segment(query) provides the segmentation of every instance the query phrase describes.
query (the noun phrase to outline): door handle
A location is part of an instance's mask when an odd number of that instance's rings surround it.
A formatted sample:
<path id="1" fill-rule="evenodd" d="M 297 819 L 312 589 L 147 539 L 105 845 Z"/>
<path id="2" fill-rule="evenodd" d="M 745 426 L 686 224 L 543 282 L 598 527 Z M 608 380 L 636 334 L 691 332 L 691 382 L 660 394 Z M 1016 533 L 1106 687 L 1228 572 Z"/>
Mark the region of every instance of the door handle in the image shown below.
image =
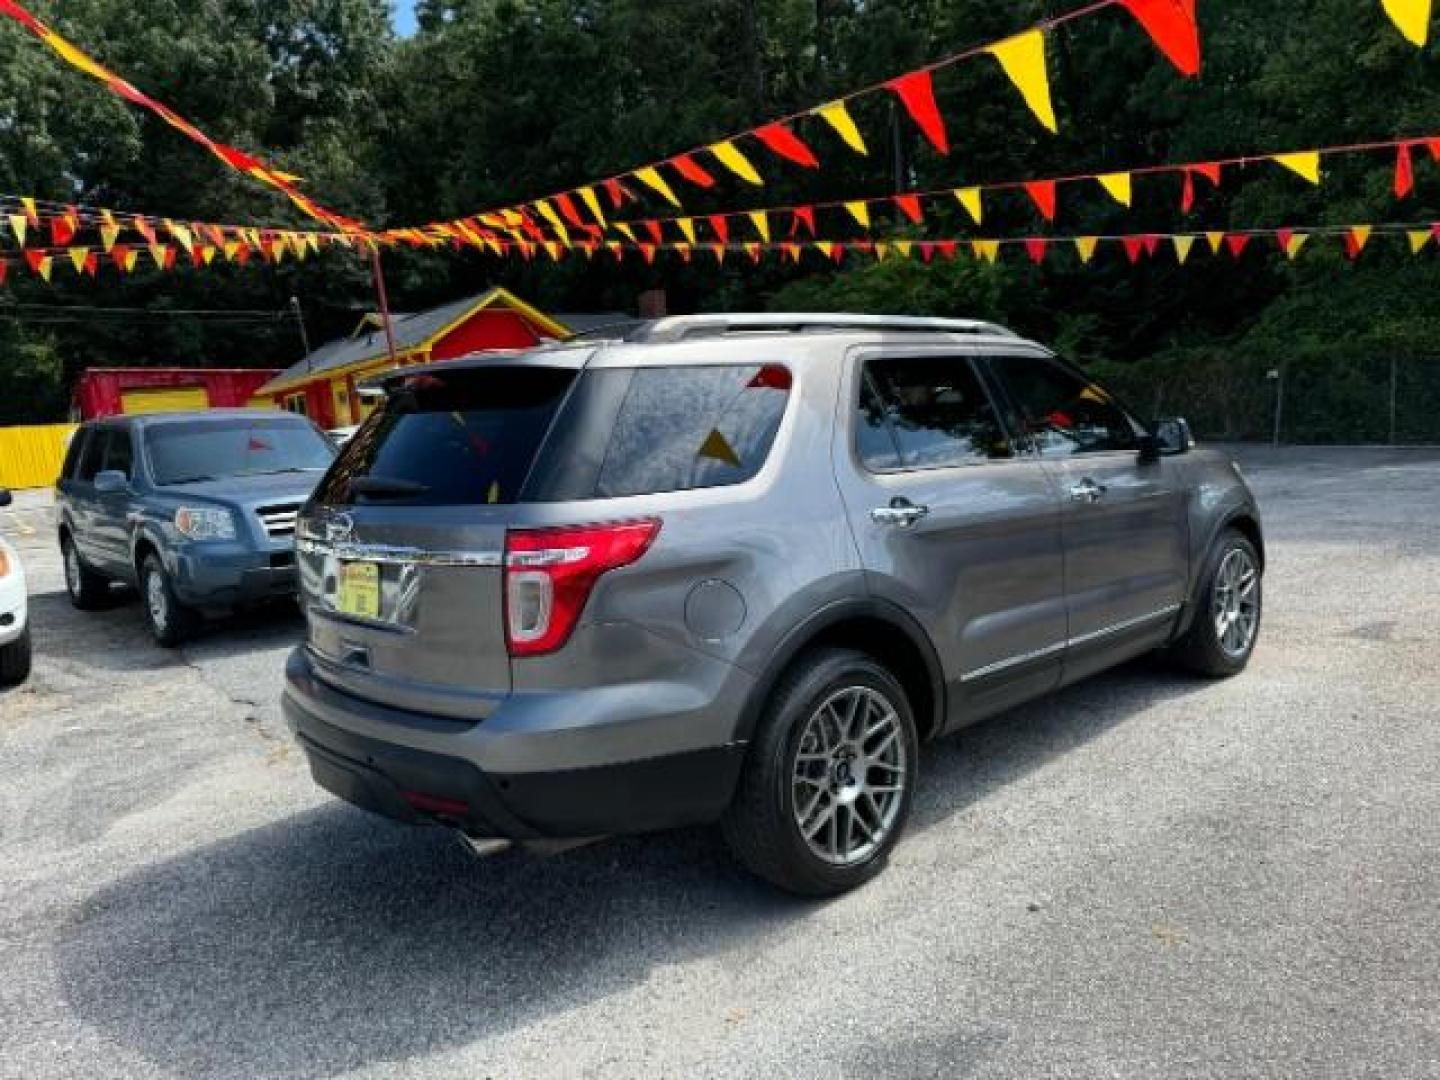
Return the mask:
<path id="1" fill-rule="evenodd" d="M 873 508 L 870 512 L 871 520 L 878 524 L 907 528 L 913 526 L 930 513 L 929 506 L 912 504 L 906 499 L 897 496 L 888 506 Z"/>
<path id="2" fill-rule="evenodd" d="M 1088 477 L 1069 488 L 1069 494 L 1072 501 L 1084 503 L 1095 503 L 1101 500 L 1106 493 L 1107 489 L 1104 485 L 1099 484 Z"/>

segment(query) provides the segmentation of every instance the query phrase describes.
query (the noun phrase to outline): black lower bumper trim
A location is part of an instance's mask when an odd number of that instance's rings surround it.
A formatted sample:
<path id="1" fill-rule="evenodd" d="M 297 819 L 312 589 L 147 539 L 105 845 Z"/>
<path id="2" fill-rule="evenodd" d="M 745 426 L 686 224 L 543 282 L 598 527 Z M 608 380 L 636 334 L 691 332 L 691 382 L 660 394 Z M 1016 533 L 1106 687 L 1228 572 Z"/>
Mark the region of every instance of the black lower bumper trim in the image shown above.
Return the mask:
<path id="1" fill-rule="evenodd" d="M 284 700 L 286 716 L 308 758 L 314 779 L 324 789 L 364 809 L 411 824 L 452 824 L 475 836 L 516 839 L 575 838 L 641 832 L 716 821 L 729 803 L 744 758 L 743 744 L 592 768 L 539 773 L 490 774 L 461 759 L 398 746 L 347 732 L 314 716 L 287 694 Z M 464 811 L 436 813 L 436 803 L 463 804 Z M 419 796 L 420 809 L 404 797 L 407 792 Z"/>

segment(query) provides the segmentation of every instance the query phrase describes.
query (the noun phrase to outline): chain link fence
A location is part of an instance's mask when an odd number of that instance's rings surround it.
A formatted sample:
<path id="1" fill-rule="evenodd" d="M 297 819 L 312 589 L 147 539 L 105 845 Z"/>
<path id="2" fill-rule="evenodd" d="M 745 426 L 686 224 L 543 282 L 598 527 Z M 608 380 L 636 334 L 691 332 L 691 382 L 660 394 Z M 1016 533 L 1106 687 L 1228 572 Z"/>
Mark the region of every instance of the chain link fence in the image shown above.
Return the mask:
<path id="1" fill-rule="evenodd" d="M 1432 356 L 1297 355 L 1283 359 L 1212 353 L 1165 357 L 1134 364 L 1095 365 L 1092 370 L 1137 409 L 1149 416 L 1184 416 L 1200 438 L 1231 441 L 1270 441 L 1306 445 L 1440 445 L 1440 349 Z"/>

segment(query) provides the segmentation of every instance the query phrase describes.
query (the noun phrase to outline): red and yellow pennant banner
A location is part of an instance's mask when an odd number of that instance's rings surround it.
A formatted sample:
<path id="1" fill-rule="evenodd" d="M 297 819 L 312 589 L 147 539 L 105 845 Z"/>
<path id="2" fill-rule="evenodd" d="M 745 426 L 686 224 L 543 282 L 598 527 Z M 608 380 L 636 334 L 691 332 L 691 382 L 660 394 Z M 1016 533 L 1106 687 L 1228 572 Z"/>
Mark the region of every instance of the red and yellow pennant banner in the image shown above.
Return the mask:
<path id="1" fill-rule="evenodd" d="M 195 125 L 164 104 L 145 94 L 128 81 L 108 69 L 56 32 L 14 0 L 0 0 L 0 15 L 9 18 L 23 27 L 70 65 L 102 83 L 114 93 L 134 105 L 149 110 L 168 124 L 208 150 L 231 169 L 251 177 L 283 193 L 308 216 L 342 231 L 361 231 L 362 225 L 320 205 L 301 192 L 297 186 L 299 178 L 284 172 L 237 148 L 213 139 Z"/>
<path id="2" fill-rule="evenodd" d="M 495 255 L 528 260 L 609 257 L 619 262 L 635 257 L 652 266 L 663 256 L 687 265 L 703 254 L 722 264 L 733 257 L 759 264 L 768 258 L 795 264 L 817 259 L 838 265 L 851 258 L 918 260 L 927 263 L 967 258 L 993 264 L 1010 255 L 1041 266 L 1068 252 L 1083 266 L 1106 253 L 1120 256 L 1133 266 L 1167 257 L 1184 266 L 1198 251 L 1234 261 L 1268 251 L 1294 261 L 1304 250 L 1313 250 L 1312 240 L 1338 240 L 1344 256 L 1356 261 L 1376 237 L 1399 241 L 1401 249 L 1417 256 L 1432 247 L 1440 249 L 1440 222 L 1401 224 L 1369 224 L 1058 236 L 1054 235 L 931 238 L 821 239 L 698 243 L 582 240 L 567 246 L 555 241 L 502 241 Z M 94 278 L 104 264 L 128 274 L 140 269 L 173 270 L 185 264 L 201 268 L 220 260 L 244 265 L 253 256 L 273 264 L 287 257 L 281 248 L 223 250 L 210 245 L 199 245 L 183 260 L 176 244 L 158 243 L 151 245 L 116 245 L 103 255 L 88 245 L 26 249 L 17 253 L 0 253 L 0 284 L 13 268 L 23 268 L 48 283 L 59 269 Z"/>

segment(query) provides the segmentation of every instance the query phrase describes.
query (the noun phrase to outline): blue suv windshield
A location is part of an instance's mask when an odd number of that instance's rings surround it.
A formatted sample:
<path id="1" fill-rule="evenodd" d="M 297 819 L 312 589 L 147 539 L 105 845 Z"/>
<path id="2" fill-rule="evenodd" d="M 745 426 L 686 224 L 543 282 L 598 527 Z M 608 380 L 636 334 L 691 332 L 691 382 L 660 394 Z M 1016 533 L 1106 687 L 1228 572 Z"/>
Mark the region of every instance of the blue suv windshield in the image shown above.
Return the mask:
<path id="1" fill-rule="evenodd" d="M 288 419 L 261 418 L 169 423 L 146 428 L 145 444 L 155 484 L 163 486 L 236 477 L 326 470 L 334 457 L 333 445 L 309 424 Z"/>

